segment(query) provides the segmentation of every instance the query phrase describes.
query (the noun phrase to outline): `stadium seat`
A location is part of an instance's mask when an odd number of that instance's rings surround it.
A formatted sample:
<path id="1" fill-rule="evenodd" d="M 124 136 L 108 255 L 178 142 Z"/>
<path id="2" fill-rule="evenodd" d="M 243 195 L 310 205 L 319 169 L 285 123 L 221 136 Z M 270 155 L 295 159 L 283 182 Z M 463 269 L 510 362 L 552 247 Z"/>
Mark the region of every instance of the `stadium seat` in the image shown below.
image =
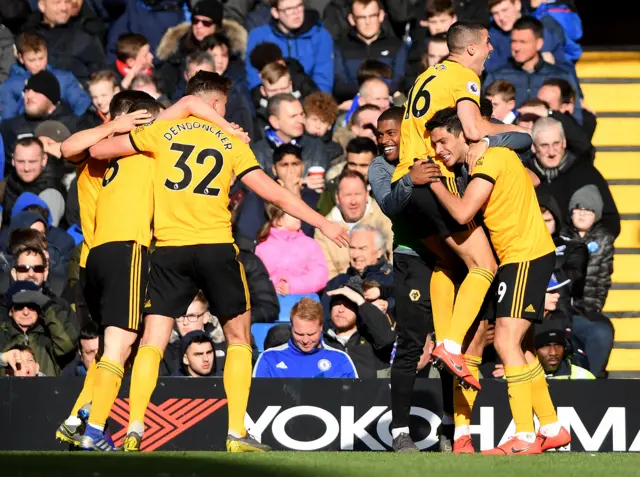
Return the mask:
<path id="1" fill-rule="evenodd" d="M 253 336 L 256 345 L 259 351 L 262 352 L 264 351 L 264 344 L 268 331 L 276 324 L 270 323 L 254 323 L 251 327 L 251 332 Z"/>
<path id="2" fill-rule="evenodd" d="M 309 298 L 315 301 L 320 302 L 320 297 L 316 294 L 291 294 L 293 295 L 279 296 L 278 295 L 280 306 L 279 322 L 290 322 L 290 314 L 291 310 L 295 304 L 303 298 Z"/>
<path id="3" fill-rule="evenodd" d="M 617 180 L 640 179 L 640 167 L 637 166 L 640 162 L 640 151 L 635 152 L 617 151 L 607 152 L 596 152 L 595 166 L 607 180 Z"/>

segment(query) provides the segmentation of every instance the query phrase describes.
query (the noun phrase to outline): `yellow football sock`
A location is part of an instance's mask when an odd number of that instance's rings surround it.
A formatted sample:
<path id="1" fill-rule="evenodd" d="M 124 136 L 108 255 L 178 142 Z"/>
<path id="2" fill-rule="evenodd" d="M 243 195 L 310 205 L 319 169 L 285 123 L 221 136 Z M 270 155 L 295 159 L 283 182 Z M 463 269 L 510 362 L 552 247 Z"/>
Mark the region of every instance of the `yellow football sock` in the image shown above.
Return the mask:
<path id="1" fill-rule="evenodd" d="M 236 344 L 228 346 L 227 355 L 223 376 L 224 389 L 227 397 L 228 417 L 228 429 L 230 434 L 236 437 L 243 437 L 247 434 L 244 422 L 250 391 L 252 375 L 252 350 L 251 346 L 243 344 Z"/>
<path id="2" fill-rule="evenodd" d="M 531 370 L 531 381 L 532 403 L 533 409 L 539 420 L 541 426 L 552 424 L 558 422 L 558 419 L 555 408 L 550 395 L 544 371 L 537 357 L 534 361 L 528 365 Z"/>
<path id="3" fill-rule="evenodd" d="M 473 406 L 477 396 L 478 391 L 472 388 L 466 389 L 462 388 L 457 380 L 454 382 L 454 419 L 455 427 L 465 426 L 469 426 L 471 422 L 471 417 Z M 479 367 L 482 363 L 482 357 L 468 355 L 464 355 L 465 361 L 470 372 L 478 380 L 480 375 Z"/>
<path id="4" fill-rule="evenodd" d="M 442 342 L 448 331 L 451 321 L 455 298 L 455 284 L 453 271 L 448 270 L 437 265 L 433 271 L 430 283 L 430 294 L 435 333 L 437 342 Z"/>
<path id="5" fill-rule="evenodd" d="M 83 387 L 75 403 L 70 415 L 75 417 L 83 406 L 92 402 L 93 390 L 93 386 L 95 378 L 97 367 L 98 361 L 99 360 L 95 359 L 90 366 L 87 372 L 83 385 Z"/>
<path id="6" fill-rule="evenodd" d="M 153 345 L 142 345 L 139 349 L 133 365 L 130 392 L 130 425 L 135 422 L 144 423 L 144 416 L 157 382 L 159 373 L 159 368 L 162 357 L 162 353 L 160 349 Z"/>
<path id="7" fill-rule="evenodd" d="M 461 285 L 457 294 L 449 328 L 447 334 L 443 337 L 456 343 L 462 344 L 469 329 L 475 320 L 481 308 L 488 290 L 494 278 L 494 274 L 488 270 L 480 268 L 471 268 Z"/>
<path id="8" fill-rule="evenodd" d="M 504 366 L 505 374 L 508 386 L 509 403 L 516 428 L 516 433 L 534 433 L 534 428 L 533 415 L 530 374 L 528 364 L 517 366 Z"/>
<path id="9" fill-rule="evenodd" d="M 89 418 L 89 423 L 96 426 L 105 426 L 106 422 L 119 391 L 124 373 L 124 367 L 117 362 L 103 356 L 97 366 L 96 374 L 94 382 L 93 400 Z"/>

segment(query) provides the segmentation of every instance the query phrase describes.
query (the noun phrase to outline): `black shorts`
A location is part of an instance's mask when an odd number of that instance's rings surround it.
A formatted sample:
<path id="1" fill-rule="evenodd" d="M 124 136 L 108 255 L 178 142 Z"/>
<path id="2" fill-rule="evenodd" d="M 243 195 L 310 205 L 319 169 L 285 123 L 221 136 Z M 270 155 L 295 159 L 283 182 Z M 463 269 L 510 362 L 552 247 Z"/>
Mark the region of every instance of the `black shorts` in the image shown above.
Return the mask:
<path id="1" fill-rule="evenodd" d="M 250 310 L 250 297 L 244 267 L 237 257 L 239 251 L 234 243 L 227 244 L 201 244 L 197 245 L 156 247 L 151 256 L 151 268 L 144 310 L 144 314 L 154 314 L 176 318 L 184 314 L 200 289 L 209 303 L 211 313 L 218 317 L 233 317 Z"/>
<path id="2" fill-rule="evenodd" d="M 427 333 L 434 331 L 430 295 L 430 282 L 435 259 L 431 257 L 423 257 L 394 252 L 394 293 L 397 325 L 399 333 L 411 338 L 422 342 L 422 347 Z"/>
<path id="3" fill-rule="evenodd" d="M 497 284 L 495 299 L 496 317 L 501 318 L 505 317 L 522 318 L 535 322 L 541 322 L 544 314 L 544 304 L 546 291 L 555 265 L 555 253 L 553 252 L 530 261 L 507 264 L 499 267 L 495 280 Z"/>
<path id="4" fill-rule="evenodd" d="M 104 327 L 115 326 L 119 328 L 137 331 L 140 326 L 143 300 L 148 280 L 148 257 L 147 248 L 135 242 L 110 242 L 92 248 L 87 259 L 85 295 L 92 319 Z"/>
<path id="5" fill-rule="evenodd" d="M 481 218 L 481 213 L 467 224 L 459 224 L 446 210 L 440 203 L 433 193 L 428 185 L 424 185 L 413 187 L 411 196 L 407 205 L 401 214 L 415 224 L 415 232 L 421 240 L 435 234 L 440 237 L 445 238 L 459 232 L 464 232 L 475 229 L 480 224 Z"/>

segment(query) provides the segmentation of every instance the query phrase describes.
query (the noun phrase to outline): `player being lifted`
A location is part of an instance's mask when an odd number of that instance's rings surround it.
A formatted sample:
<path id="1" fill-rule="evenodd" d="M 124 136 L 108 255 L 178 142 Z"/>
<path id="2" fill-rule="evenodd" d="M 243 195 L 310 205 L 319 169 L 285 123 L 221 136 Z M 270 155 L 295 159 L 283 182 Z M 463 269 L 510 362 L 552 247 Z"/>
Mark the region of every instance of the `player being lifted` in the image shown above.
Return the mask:
<path id="1" fill-rule="evenodd" d="M 217 316 L 222 324 L 228 346 L 223 382 L 228 401 L 229 424 L 226 448 L 232 452 L 252 452 L 270 450 L 246 433 L 244 421 L 251 383 L 250 308 L 249 295 L 243 266 L 237 259 L 238 250 L 233 241 L 228 205 L 230 185 L 233 175 L 260 196 L 294 216 L 316 227 L 340 246 L 348 246 L 347 233 L 340 225 L 332 223 L 310 208 L 300 199 L 279 186 L 262 171 L 249 147 L 211 123 L 194 117 L 183 120 L 163 121 L 158 119 L 150 126 L 139 127 L 129 135 L 108 139 L 91 148 L 91 154 L 99 158 L 130 155 L 139 152 L 150 152 L 156 160 L 154 233 L 156 248 L 151 257 L 151 267 L 145 310 L 145 329 L 133 369 L 130 397 L 130 422 L 124 450 L 138 450 L 144 428 L 144 415 L 157 381 L 159 365 L 173 326 L 173 317 L 183 314 L 198 291 L 202 290 L 211 307 L 211 312 Z M 214 73 L 200 71 L 188 82 L 186 94 L 200 97 L 223 116 L 231 81 Z"/>
<path id="2" fill-rule="evenodd" d="M 481 211 L 493 245 L 500 262 L 500 267 L 497 272 L 496 328 L 494 345 L 505 368 L 510 405 L 516 427 L 516 434 L 504 444 L 484 453 L 493 455 L 516 454 L 536 454 L 567 445 L 571 439 L 566 429 L 560 425 L 549 393 L 545 375 L 535 353 L 532 323 L 542 321 L 546 288 L 555 264 L 555 246 L 542 218 L 532 182 L 526 170 L 515 153 L 505 148 L 490 148 L 473 167 L 469 184 L 462 198 L 453 194 L 436 177 L 442 168 L 435 164 L 425 164 L 425 171 L 433 178 L 430 188 L 454 219 L 460 224 L 466 223 Z M 462 122 L 452 107 L 435 114 L 426 124 L 437 155 L 448 169 L 463 162 L 469 147 L 464 135 Z M 541 425 L 538 435 L 534 433 L 533 411 L 537 415 Z"/>
<path id="3" fill-rule="evenodd" d="M 421 226 L 414 231 L 438 258 L 430 283 L 433 316 L 438 345 L 432 355 L 468 386 L 480 389 L 477 373 L 470 371 L 461 352 L 463 340 L 478 314 L 487 291 L 492 283 L 497 266 L 484 231 L 476 225 L 472 217 L 468 224 L 458 224 L 439 206 L 428 187 L 414 186 L 408 203 L 397 220 L 402 220 L 403 215 Z M 451 26 L 446 35 L 450 56 L 441 63 L 428 68 L 417 80 L 409 94 L 401 129 L 400 162 L 391 180 L 396 183 L 414 167 L 423 167 L 428 159 L 435 155 L 424 125 L 437 111 L 450 107 L 456 108 L 462 122 L 465 136 L 472 141 L 479 141 L 487 136 L 510 131 L 523 131 L 516 126 L 495 124 L 482 117 L 479 109 L 480 91 L 479 76 L 492 49 L 487 29 L 480 24 L 469 22 L 458 22 Z M 456 260 L 452 255 L 451 250 L 460 257 L 469 271 L 460 285 L 456 298 L 454 271 Z M 443 167 L 439 175 L 444 176 L 449 190 L 459 195 L 455 173 Z M 448 247 L 442 247 L 442 240 Z"/>

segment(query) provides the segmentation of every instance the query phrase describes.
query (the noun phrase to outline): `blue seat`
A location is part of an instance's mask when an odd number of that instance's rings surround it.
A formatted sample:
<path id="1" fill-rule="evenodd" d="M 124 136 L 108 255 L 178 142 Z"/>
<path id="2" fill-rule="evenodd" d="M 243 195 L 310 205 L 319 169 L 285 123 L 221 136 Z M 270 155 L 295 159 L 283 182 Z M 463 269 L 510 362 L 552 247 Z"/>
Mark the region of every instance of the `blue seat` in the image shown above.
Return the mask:
<path id="1" fill-rule="evenodd" d="M 280 312 L 278 320 L 280 322 L 290 322 L 290 313 L 293 306 L 303 298 L 309 298 L 317 302 L 320 302 L 320 299 L 318 295 L 314 293 L 315 294 L 295 294 L 283 296 L 278 295 L 279 302 L 280 306 Z"/>
<path id="2" fill-rule="evenodd" d="M 251 326 L 251 332 L 254 338 L 255 343 L 260 353 L 264 351 L 264 345 L 265 339 L 269 330 L 276 324 L 274 323 L 256 323 Z"/>

